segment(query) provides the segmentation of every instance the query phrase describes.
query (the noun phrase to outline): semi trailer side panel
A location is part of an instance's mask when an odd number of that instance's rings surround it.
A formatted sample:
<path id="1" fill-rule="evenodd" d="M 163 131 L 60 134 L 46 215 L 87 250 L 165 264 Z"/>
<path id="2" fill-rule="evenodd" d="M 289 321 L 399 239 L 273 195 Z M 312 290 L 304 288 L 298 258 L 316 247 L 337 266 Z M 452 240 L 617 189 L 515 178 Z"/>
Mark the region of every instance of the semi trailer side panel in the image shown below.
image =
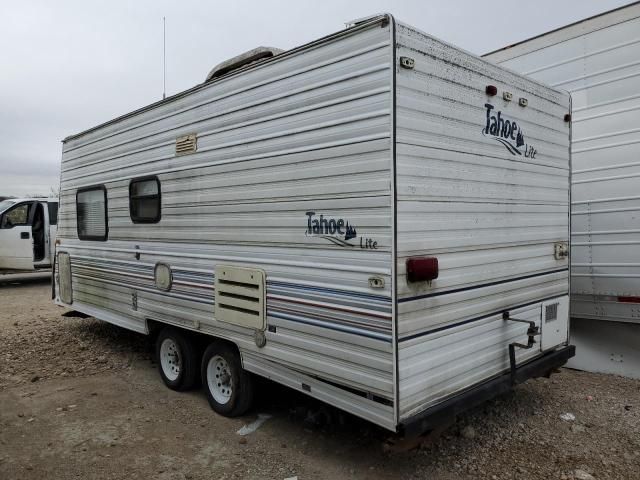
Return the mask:
<path id="1" fill-rule="evenodd" d="M 594 17 L 486 55 L 487 59 L 536 79 L 571 92 L 573 103 L 572 121 L 573 125 L 572 152 L 573 167 L 572 188 L 572 289 L 571 312 L 572 317 L 640 323 L 640 262 L 640 196 L 637 191 L 640 173 L 640 81 L 640 3 L 634 4 Z"/>
<path id="2" fill-rule="evenodd" d="M 637 341 L 640 325 L 640 199 L 638 188 L 640 180 L 640 1 L 487 54 L 485 57 L 501 65 L 571 92 L 573 100 L 572 181 L 572 280 L 571 313 L 573 325 L 572 333 L 577 349 L 576 357 L 569 362 L 570 367 L 591 371 L 622 374 L 640 379 L 640 364 Z"/>

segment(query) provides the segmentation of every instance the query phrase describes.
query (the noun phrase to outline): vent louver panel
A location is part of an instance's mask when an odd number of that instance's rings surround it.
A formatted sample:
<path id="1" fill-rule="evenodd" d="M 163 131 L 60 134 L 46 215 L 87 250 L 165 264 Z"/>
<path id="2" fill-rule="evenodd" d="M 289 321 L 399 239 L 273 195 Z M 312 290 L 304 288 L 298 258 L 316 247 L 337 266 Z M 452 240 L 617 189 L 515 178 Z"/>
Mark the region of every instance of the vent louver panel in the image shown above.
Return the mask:
<path id="1" fill-rule="evenodd" d="M 215 320 L 255 329 L 264 330 L 265 326 L 265 272 L 259 270 L 222 265 L 218 265 L 215 272 Z"/>
<path id="2" fill-rule="evenodd" d="M 176 155 L 183 155 L 196 152 L 197 150 L 197 138 L 196 134 L 190 134 L 176 138 L 176 144 L 175 151 Z"/>
<path id="3" fill-rule="evenodd" d="M 545 307 L 545 323 L 552 321 L 557 320 L 558 316 L 558 309 L 559 303 L 553 303 L 551 304 L 547 304 Z"/>

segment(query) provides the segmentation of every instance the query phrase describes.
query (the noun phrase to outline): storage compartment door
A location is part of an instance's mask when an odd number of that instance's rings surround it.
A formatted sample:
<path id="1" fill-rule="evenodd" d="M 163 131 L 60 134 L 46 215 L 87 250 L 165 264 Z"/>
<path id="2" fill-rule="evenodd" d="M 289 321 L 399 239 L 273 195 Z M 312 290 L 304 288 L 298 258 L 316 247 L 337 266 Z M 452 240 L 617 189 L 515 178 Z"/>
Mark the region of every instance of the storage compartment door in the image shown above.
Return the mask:
<path id="1" fill-rule="evenodd" d="M 541 340 L 541 346 L 543 351 L 550 349 L 567 341 L 568 337 L 568 310 L 569 304 L 568 297 L 562 297 L 542 303 L 542 317 Z"/>

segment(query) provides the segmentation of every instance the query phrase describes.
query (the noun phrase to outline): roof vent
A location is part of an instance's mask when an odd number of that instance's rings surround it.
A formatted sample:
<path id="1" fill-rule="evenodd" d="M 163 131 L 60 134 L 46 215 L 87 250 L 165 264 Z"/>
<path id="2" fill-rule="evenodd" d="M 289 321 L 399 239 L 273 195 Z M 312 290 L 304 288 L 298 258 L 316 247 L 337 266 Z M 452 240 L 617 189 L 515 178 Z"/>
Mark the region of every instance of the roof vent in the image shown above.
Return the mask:
<path id="1" fill-rule="evenodd" d="M 350 28 L 366 22 L 374 20 L 374 19 L 387 16 L 387 14 L 383 13 L 377 13 L 354 19 L 350 21 L 346 22 L 345 23 L 345 28 Z"/>
<path id="2" fill-rule="evenodd" d="M 205 83 L 222 76 L 232 71 L 256 62 L 273 57 L 283 52 L 281 49 L 270 47 L 258 47 L 248 51 L 218 64 L 210 71 L 205 80 Z"/>

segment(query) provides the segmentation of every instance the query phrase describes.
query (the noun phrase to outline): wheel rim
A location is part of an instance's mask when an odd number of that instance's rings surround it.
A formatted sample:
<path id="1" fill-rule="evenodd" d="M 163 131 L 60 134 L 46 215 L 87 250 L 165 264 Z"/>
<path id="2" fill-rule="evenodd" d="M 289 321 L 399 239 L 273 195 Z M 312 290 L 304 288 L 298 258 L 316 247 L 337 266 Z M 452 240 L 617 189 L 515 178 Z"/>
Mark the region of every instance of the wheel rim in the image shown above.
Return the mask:
<path id="1" fill-rule="evenodd" d="M 182 361 L 179 348 L 174 339 L 167 338 L 162 341 L 160 349 L 160 360 L 162 371 L 169 381 L 174 381 L 179 377 L 182 366 Z"/>
<path id="2" fill-rule="evenodd" d="M 207 381 L 210 392 L 217 403 L 222 404 L 226 404 L 230 399 L 233 393 L 233 382 L 228 362 L 223 357 L 216 355 L 209 360 L 207 367 Z"/>

